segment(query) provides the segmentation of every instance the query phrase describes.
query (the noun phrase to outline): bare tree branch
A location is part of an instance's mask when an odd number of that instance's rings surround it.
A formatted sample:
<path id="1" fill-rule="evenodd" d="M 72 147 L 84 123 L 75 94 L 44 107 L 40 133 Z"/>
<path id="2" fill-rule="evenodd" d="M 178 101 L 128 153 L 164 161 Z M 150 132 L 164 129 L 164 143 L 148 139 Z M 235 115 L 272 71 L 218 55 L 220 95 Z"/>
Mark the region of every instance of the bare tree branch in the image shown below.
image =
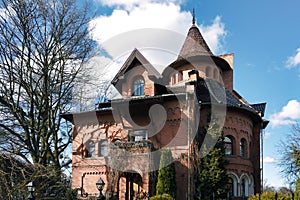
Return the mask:
<path id="1" fill-rule="evenodd" d="M 288 139 L 284 141 L 280 141 L 279 146 L 279 152 L 281 156 L 279 164 L 282 173 L 286 179 L 286 181 L 290 184 L 296 184 L 296 182 L 300 177 L 300 128 L 300 124 L 296 124 L 292 125 L 291 130 L 291 131 L 286 138 Z"/>
<path id="2" fill-rule="evenodd" d="M 84 64 L 91 55 L 93 43 L 89 36 L 87 25 L 89 18 L 88 7 L 78 8 L 75 0 L 4 0 L 0 0 L 0 5 L 3 11 L 0 17 L 0 130 L 5 141 L 0 143 L 1 151 L 9 152 L 19 156 L 28 161 L 32 160 L 36 164 L 54 166 L 59 169 L 67 165 L 70 161 L 62 163 L 61 158 L 71 142 L 70 134 L 65 134 L 61 131 L 69 132 L 69 127 L 62 123 L 61 113 L 68 112 L 72 105 L 74 88 L 84 74 L 82 69 Z"/>

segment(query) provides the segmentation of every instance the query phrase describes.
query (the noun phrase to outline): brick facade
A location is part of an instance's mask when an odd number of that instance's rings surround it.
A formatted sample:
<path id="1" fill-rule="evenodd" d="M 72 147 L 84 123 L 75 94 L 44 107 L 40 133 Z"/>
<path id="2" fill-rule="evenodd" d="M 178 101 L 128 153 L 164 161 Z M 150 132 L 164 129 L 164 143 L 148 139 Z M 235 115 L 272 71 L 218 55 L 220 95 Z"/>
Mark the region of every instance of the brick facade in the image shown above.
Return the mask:
<path id="1" fill-rule="evenodd" d="M 227 139 L 226 159 L 230 162 L 227 166 L 232 188 L 228 195 L 233 199 L 239 199 L 260 192 L 261 185 L 260 174 L 260 131 L 268 122 L 262 119 L 264 110 L 259 110 L 249 104 L 233 90 L 233 54 L 214 56 L 210 51 L 206 54 L 191 45 L 190 40 L 186 41 L 177 60 L 168 67 L 174 70 L 166 70 L 160 75 L 138 50 L 134 50 L 111 83 L 122 93 L 122 99 L 113 100 L 109 103 L 100 104 L 98 110 L 89 112 L 72 114 L 63 116 L 73 123 L 73 148 L 72 187 L 79 188 L 79 197 L 95 196 L 98 192 L 95 184 L 100 177 L 106 182 L 103 192 L 111 191 L 114 198 L 129 200 L 142 191 L 150 195 L 155 195 L 160 149 L 166 148 L 171 149 L 176 168 L 177 194 L 177 199 L 194 199 L 194 186 L 192 164 L 189 159 L 192 140 L 196 133 L 197 126 L 205 126 L 210 115 L 221 116 L 217 113 L 212 113 L 213 99 L 225 106 L 223 136 Z M 195 36 L 202 46 L 203 40 L 198 28 L 193 25 L 188 34 L 187 38 Z M 137 78 L 141 80 L 143 88 L 141 95 L 135 95 L 135 82 Z M 221 89 L 215 87 L 224 84 L 225 101 L 216 93 Z M 186 60 L 179 56 L 181 55 L 187 57 L 189 53 L 193 55 Z M 207 95 L 202 87 L 208 91 Z"/>

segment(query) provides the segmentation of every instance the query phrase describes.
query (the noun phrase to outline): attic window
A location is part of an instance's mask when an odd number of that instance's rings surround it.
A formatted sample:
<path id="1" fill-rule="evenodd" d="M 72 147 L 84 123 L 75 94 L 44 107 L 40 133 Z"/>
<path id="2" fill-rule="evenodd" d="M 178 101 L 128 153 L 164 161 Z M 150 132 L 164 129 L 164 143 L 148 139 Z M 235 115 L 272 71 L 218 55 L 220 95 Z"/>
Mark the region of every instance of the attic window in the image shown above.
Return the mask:
<path id="1" fill-rule="evenodd" d="M 139 78 L 135 80 L 133 85 L 134 93 L 133 91 L 133 96 L 140 96 L 144 95 L 144 80 L 140 78 Z"/>

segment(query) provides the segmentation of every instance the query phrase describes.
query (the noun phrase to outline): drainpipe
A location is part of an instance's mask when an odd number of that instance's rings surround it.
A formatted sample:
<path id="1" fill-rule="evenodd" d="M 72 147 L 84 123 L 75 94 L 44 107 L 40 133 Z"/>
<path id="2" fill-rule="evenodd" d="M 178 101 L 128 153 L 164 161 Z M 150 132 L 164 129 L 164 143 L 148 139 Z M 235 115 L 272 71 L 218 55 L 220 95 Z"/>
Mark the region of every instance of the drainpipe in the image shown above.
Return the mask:
<path id="1" fill-rule="evenodd" d="M 189 95 L 187 91 L 186 96 L 187 108 L 188 116 L 187 114 L 188 120 L 187 118 L 188 134 L 188 187 L 187 196 L 187 200 L 190 200 L 191 191 L 190 186 L 190 110 Z"/>
<path id="2" fill-rule="evenodd" d="M 190 143 L 190 131 L 191 126 L 190 121 L 190 101 L 189 94 L 192 94 L 193 91 L 194 96 L 195 95 L 197 84 L 196 84 L 198 80 L 199 74 L 197 70 L 193 70 L 188 73 L 190 81 L 189 84 L 194 86 L 192 91 L 189 90 L 186 91 L 186 95 L 187 111 L 188 112 L 187 114 L 188 120 L 187 118 L 188 138 L 188 187 L 187 196 L 187 200 L 190 200 L 191 198 L 191 182 L 190 161 L 190 148 L 191 150 Z M 196 123 L 195 111 L 194 112 L 194 124 L 197 123 L 200 123 L 197 121 Z M 193 79 L 192 77 L 193 75 Z M 195 109 L 195 105 L 194 108 Z M 200 110 L 199 111 L 200 113 Z M 200 121 L 200 118 L 199 119 Z"/>
<path id="3" fill-rule="evenodd" d="M 84 184 L 84 178 L 86 174 L 87 173 L 83 173 L 81 179 L 81 197 L 83 197 L 83 192 L 84 188 L 83 190 Z"/>

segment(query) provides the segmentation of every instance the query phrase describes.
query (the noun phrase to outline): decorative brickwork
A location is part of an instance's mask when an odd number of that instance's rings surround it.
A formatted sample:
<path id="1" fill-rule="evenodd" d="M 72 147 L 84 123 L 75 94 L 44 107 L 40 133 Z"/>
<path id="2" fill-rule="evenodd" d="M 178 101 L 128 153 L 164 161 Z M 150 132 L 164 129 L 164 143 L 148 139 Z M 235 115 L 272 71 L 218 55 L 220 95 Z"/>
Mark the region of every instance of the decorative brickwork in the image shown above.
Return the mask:
<path id="1" fill-rule="evenodd" d="M 155 195 L 155 187 L 157 180 L 157 172 L 159 161 L 159 149 L 164 148 L 171 149 L 176 168 L 177 194 L 177 199 L 195 199 L 192 162 L 189 158 L 193 156 L 190 147 L 198 127 L 204 127 L 212 118 L 221 121 L 221 114 L 217 112 L 212 113 L 213 104 L 225 105 L 226 116 L 224 120 L 223 131 L 223 136 L 227 138 L 227 150 L 226 159 L 230 162 L 227 166 L 230 188 L 228 195 L 232 199 L 240 199 L 260 192 L 261 183 L 260 176 L 260 131 L 267 125 L 267 121 L 262 119 L 265 104 L 249 105 L 233 88 L 233 54 L 218 56 L 213 55 L 197 27 L 193 24 L 184 43 L 178 58 L 160 75 L 141 53 L 136 48 L 131 54 L 115 77 L 112 82 L 122 95 L 122 99 L 114 100 L 110 103 L 100 104 L 98 110 L 89 112 L 66 115 L 64 117 L 73 122 L 73 152 L 72 187 L 79 189 L 79 196 L 83 199 L 97 195 L 97 189 L 95 184 L 100 177 L 106 182 L 103 192 L 115 199 L 133 200 L 137 194 L 143 192 L 148 195 Z M 136 95 L 134 83 L 137 78 L 141 80 L 143 88 L 141 95 Z M 151 109 L 155 105 L 159 105 L 158 110 L 151 114 Z M 162 112 L 159 108 L 163 108 Z"/>

